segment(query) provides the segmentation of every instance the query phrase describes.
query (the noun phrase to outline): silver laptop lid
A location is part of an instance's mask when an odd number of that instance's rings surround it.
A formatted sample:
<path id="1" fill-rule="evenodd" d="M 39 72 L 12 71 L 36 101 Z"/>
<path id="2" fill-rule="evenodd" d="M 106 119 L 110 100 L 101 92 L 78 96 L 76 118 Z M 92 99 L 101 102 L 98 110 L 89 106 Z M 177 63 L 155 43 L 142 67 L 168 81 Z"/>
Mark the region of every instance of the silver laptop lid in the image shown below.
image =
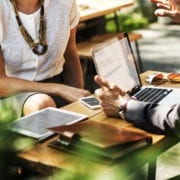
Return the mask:
<path id="1" fill-rule="evenodd" d="M 135 91 L 141 87 L 141 83 L 135 60 L 130 42 L 127 33 L 123 33 L 118 36 L 112 39 L 106 41 L 97 45 L 91 49 L 91 52 L 93 57 L 93 61 L 98 75 L 99 75 L 105 78 L 109 81 L 115 83 L 125 91 L 130 93 L 133 91 Z"/>

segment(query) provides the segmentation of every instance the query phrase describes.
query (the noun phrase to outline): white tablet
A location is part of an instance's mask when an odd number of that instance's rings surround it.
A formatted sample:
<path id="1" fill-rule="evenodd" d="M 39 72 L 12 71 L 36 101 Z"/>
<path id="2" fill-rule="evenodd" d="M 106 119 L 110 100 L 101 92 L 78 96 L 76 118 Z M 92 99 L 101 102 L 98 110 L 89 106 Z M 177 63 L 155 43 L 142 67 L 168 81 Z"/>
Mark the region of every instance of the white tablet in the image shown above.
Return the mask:
<path id="1" fill-rule="evenodd" d="M 87 115 L 76 113 L 69 111 L 61 109 L 50 107 L 45 109 L 44 109 L 30 115 L 25 116 L 12 122 L 10 125 L 10 130 L 24 135 L 38 139 L 39 141 L 48 138 L 48 137 L 53 135 L 54 133 L 48 130 L 48 128 L 62 125 L 75 123 L 85 119 L 87 119 Z"/>

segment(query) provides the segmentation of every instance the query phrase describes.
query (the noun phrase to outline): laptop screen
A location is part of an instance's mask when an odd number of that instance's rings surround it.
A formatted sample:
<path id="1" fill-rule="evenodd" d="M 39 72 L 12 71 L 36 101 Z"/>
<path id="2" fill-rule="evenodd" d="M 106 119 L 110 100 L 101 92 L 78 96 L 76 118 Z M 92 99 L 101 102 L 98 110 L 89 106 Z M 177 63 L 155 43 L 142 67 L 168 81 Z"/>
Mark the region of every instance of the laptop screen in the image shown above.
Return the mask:
<path id="1" fill-rule="evenodd" d="M 105 78 L 109 81 L 115 83 L 125 91 L 130 92 L 134 89 L 141 86 L 141 84 L 134 57 L 130 43 L 128 39 L 127 33 L 123 33 L 118 36 L 112 39 L 106 41 L 97 45 L 91 49 L 91 51 L 97 74 Z"/>

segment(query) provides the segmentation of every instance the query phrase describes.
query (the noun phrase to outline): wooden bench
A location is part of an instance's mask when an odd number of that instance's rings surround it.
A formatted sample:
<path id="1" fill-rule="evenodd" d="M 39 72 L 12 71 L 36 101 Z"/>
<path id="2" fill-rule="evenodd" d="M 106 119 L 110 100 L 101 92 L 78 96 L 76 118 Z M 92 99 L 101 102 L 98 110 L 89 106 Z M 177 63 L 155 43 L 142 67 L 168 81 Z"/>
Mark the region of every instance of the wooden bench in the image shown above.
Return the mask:
<path id="1" fill-rule="evenodd" d="M 92 56 L 90 51 L 92 47 L 96 45 L 97 44 L 114 37 L 117 36 L 118 36 L 119 33 L 117 32 L 114 33 L 104 33 L 106 34 L 92 36 L 92 37 L 85 41 L 82 41 L 78 43 L 77 42 L 78 54 L 80 58 L 80 59 L 84 60 L 92 60 Z M 140 72 L 143 72 L 143 67 L 140 55 L 140 53 L 138 43 L 138 39 L 139 41 L 142 37 L 143 36 L 139 33 L 136 33 L 132 32 L 128 34 L 130 42 L 134 43 L 135 45 L 136 54 L 137 60 L 137 64 Z"/>

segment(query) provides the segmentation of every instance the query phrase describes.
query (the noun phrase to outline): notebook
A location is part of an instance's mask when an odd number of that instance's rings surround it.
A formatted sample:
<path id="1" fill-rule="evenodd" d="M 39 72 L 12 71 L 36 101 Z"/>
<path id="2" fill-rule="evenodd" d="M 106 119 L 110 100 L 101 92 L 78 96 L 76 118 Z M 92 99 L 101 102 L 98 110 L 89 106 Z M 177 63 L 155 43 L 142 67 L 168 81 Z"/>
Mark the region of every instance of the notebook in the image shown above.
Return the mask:
<path id="1" fill-rule="evenodd" d="M 131 95 L 137 97 L 137 99 L 142 101 L 149 102 L 171 104 L 180 103 L 180 89 L 178 88 L 157 87 L 152 85 L 148 86 L 142 86 L 142 84 L 136 64 L 135 58 L 127 33 L 121 33 L 120 35 L 112 39 L 104 41 L 103 43 L 98 44 L 90 50 L 92 54 L 94 64 L 98 75 L 99 75 L 105 78 L 109 81 L 115 83 L 122 89 L 127 92 Z M 150 96 L 147 99 L 146 95 Z"/>
<path id="2" fill-rule="evenodd" d="M 20 118 L 12 122 L 9 126 L 9 130 L 27 136 L 34 138 L 40 141 L 41 141 L 55 134 L 51 131 L 48 128 L 56 126 L 71 124 L 76 123 L 80 121 L 84 120 L 88 118 L 87 115 L 82 114 L 73 112 L 66 110 L 50 107 L 43 109 L 34 113 Z"/>
<path id="3" fill-rule="evenodd" d="M 125 128 L 115 126 L 117 125 L 107 124 L 102 122 L 89 120 L 71 125 L 67 125 L 50 128 L 53 131 L 59 134 L 59 138 L 47 144 L 51 147 L 81 156 L 83 158 L 89 158 L 92 160 L 103 162 L 112 162 L 129 154 L 136 150 L 144 147 L 148 145 L 151 145 L 152 141 L 152 137 L 146 134 L 142 133 L 134 132 Z"/>

